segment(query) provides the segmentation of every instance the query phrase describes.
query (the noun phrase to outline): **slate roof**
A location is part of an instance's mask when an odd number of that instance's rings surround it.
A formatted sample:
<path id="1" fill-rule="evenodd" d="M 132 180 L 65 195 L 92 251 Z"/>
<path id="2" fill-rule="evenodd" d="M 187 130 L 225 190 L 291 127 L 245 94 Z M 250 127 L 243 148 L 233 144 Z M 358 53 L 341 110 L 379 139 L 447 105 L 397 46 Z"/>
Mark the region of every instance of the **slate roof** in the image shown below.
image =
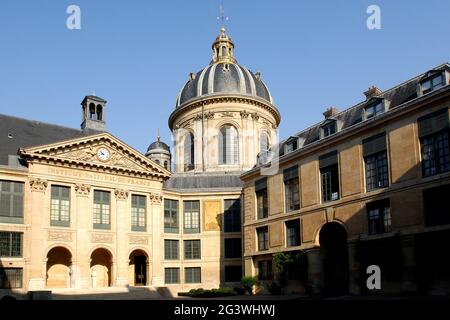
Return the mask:
<path id="1" fill-rule="evenodd" d="M 407 81 L 381 93 L 382 94 L 376 96 L 376 98 L 385 98 L 389 103 L 389 107 L 386 112 L 392 110 L 406 102 L 417 98 L 417 87 L 419 83 L 427 73 L 445 69 L 450 70 L 450 64 L 445 63 L 425 73 L 415 77 Z M 332 118 L 342 122 L 341 131 L 363 121 L 363 111 L 366 106 L 373 101 L 369 99 L 351 107 L 339 113 Z M 293 137 L 304 138 L 303 148 L 304 147 L 320 139 L 320 129 L 325 120 L 289 137 L 279 142 L 279 151 L 280 155 L 284 155 L 284 144 Z"/>
<path id="2" fill-rule="evenodd" d="M 243 172 L 238 172 L 234 173 L 199 174 L 173 174 L 171 178 L 164 182 L 163 189 L 171 189 L 179 191 L 190 191 L 209 190 L 220 189 L 243 188 L 243 182 L 240 178 L 240 174 Z"/>
<path id="3" fill-rule="evenodd" d="M 24 119 L 6 115 L 0 114 L 0 165 L 8 165 L 8 155 L 17 155 L 18 148 L 25 147 L 29 147 L 43 145 L 90 135 L 97 132 L 84 132 L 80 130 L 42 122 Z"/>

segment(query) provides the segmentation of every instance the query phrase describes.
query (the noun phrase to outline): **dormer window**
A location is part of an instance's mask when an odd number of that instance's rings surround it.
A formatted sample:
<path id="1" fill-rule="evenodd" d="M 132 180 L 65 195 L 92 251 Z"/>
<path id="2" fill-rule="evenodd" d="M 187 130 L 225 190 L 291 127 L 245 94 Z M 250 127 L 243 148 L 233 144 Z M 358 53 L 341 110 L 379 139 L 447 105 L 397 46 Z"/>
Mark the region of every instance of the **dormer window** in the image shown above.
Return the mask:
<path id="1" fill-rule="evenodd" d="M 337 132 L 337 130 L 336 121 L 331 121 L 322 126 L 321 131 L 322 129 L 322 137 L 327 137 Z"/>
<path id="2" fill-rule="evenodd" d="M 384 113 L 385 110 L 384 101 L 383 99 L 378 99 L 376 100 L 365 107 L 365 119 L 369 119 L 379 114 Z"/>
<path id="3" fill-rule="evenodd" d="M 298 140 L 293 138 L 287 142 L 285 148 L 285 152 L 286 154 L 296 150 L 298 149 Z"/>
<path id="4" fill-rule="evenodd" d="M 429 77 L 423 81 L 421 83 L 422 94 L 426 94 L 440 88 L 444 86 L 444 77 L 443 72 L 439 73 Z"/>

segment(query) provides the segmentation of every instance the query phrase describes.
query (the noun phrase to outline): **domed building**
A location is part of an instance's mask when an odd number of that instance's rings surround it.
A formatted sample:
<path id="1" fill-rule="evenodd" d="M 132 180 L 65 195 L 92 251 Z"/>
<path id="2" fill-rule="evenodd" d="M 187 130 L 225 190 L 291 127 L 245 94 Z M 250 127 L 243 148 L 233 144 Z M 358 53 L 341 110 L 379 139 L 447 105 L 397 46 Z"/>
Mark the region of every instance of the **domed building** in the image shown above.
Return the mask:
<path id="1" fill-rule="evenodd" d="M 160 137 L 158 133 L 157 139 L 158 140 L 150 144 L 145 155 L 152 160 L 158 164 L 162 166 L 167 170 L 170 171 L 171 163 L 171 158 L 170 147 L 165 143 L 161 141 L 160 142 Z"/>
<path id="2" fill-rule="evenodd" d="M 164 283 L 173 294 L 180 290 L 185 291 L 200 286 L 204 288 L 216 288 L 223 285 L 238 285 L 243 274 L 242 257 L 242 212 L 241 208 L 243 183 L 239 177 L 243 172 L 254 167 L 259 153 L 267 150 L 277 141 L 276 130 L 280 122 L 280 115 L 274 104 L 269 89 L 263 81 L 259 72 L 255 73 L 237 63 L 234 53 L 234 43 L 222 27 L 219 35 L 212 44 L 212 60 L 208 65 L 196 73 L 190 73 L 187 81 L 181 89 L 176 99 L 175 107 L 169 118 L 168 122 L 174 138 L 173 171 L 170 178 L 163 183 L 164 213 L 164 256 L 161 267 L 164 271 Z M 151 144 L 146 156 L 167 168 L 162 161 L 170 158 L 170 149 L 158 138 L 157 142 Z"/>
<path id="3" fill-rule="evenodd" d="M 254 73 L 238 63 L 234 55 L 234 43 L 222 27 L 220 34 L 212 45 L 213 58 L 209 65 L 196 73 L 192 73 L 178 95 L 176 100 L 175 109 L 169 117 L 169 126 L 175 138 L 174 155 L 175 173 L 188 172 L 197 173 L 240 172 L 252 168 L 255 164 L 257 154 L 262 150 L 267 150 L 276 138 L 276 130 L 280 122 L 280 114 L 274 105 L 269 89 L 263 81 L 259 72 Z"/>

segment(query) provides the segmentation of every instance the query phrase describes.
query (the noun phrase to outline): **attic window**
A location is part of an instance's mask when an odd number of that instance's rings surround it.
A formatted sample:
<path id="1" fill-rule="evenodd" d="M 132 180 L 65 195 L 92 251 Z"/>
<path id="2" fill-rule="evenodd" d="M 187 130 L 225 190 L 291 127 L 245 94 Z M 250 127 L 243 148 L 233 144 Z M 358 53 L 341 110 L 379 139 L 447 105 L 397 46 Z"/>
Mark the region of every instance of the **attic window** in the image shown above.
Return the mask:
<path id="1" fill-rule="evenodd" d="M 322 137 L 327 137 L 335 133 L 336 133 L 337 130 L 336 125 L 336 121 L 331 121 L 322 126 Z"/>
<path id="2" fill-rule="evenodd" d="M 365 119 L 369 119 L 379 114 L 384 113 L 385 110 L 384 105 L 384 100 L 382 99 L 377 99 L 377 100 L 371 103 L 367 106 L 365 108 Z"/>
<path id="3" fill-rule="evenodd" d="M 285 152 L 286 153 L 288 153 L 294 151 L 298 148 L 298 143 L 297 139 L 292 139 L 286 143 Z"/>
<path id="4" fill-rule="evenodd" d="M 422 94 L 426 94 L 440 88 L 444 86 L 444 76 L 442 72 L 431 76 L 423 81 L 421 83 Z"/>

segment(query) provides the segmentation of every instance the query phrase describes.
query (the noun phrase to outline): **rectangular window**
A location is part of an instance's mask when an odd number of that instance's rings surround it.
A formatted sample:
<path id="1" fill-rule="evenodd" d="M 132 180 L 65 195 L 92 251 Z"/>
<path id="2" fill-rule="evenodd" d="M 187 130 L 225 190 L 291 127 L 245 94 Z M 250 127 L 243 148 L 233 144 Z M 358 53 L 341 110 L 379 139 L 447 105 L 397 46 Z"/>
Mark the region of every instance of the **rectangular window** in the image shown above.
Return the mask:
<path id="1" fill-rule="evenodd" d="M 7 223 L 23 223 L 23 198 L 24 182 L 16 182 L 12 181 L 0 180 L 0 222 Z"/>
<path id="2" fill-rule="evenodd" d="M 70 227 L 70 187 L 51 185 L 51 201 L 50 226 L 59 226 Z"/>
<path id="3" fill-rule="evenodd" d="M 23 270 L 22 268 L 0 268 L 0 289 L 7 289 L 22 288 Z"/>
<path id="4" fill-rule="evenodd" d="M 269 236 L 268 227 L 266 226 L 257 229 L 258 246 L 258 250 L 261 251 L 268 250 L 269 248 Z"/>
<path id="5" fill-rule="evenodd" d="M 257 215 L 258 219 L 268 218 L 268 201 L 267 182 L 267 178 L 262 179 L 258 180 L 255 183 L 255 188 L 257 207 Z"/>
<path id="6" fill-rule="evenodd" d="M 366 190 L 370 191 L 375 189 L 387 187 L 389 185 L 388 174 L 388 167 L 386 145 L 386 135 L 387 134 L 383 133 L 363 140 L 363 154 L 365 163 L 366 185 Z"/>
<path id="7" fill-rule="evenodd" d="M 224 206 L 225 210 L 224 215 L 224 232 L 240 232 L 241 230 L 241 211 L 240 200 L 238 199 L 231 199 L 229 200 L 224 200 Z"/>
<path id="8" fill-rule="evenodd" d="M 201 283 L 201 268 L 199 267 L 188 267 L 190 268 L 185 268 L 185 283 Z"/>
<path id="9" fill-rule="evenodd" d="M 240 282 L 242 277 L 242 266 L 225 266 L 225 282 Z"/>
<path id="10" fill-rule="evenodd" d="M 184 240 L 184 258 L 188 260 L 199 259 L 201 259 L 201 244 L 200 240 Z"/>
<path id="11" fill-rule="evenodd" d="M 424 204 L 425 218 L 425 226 L 434 226 L 441 225 L 450 224 L 450 207 L 448 203 L 448 198 L 450 194 L 450 184 L 428 189 L 423 191 Z"/>
<path id="12" fill-rule="evenodd" d="M 168 260 L 178 260 L 179 258 L 179 241 L 177 240 L 164 240 L 164 247 L 165 259 Z"/>
<path id="13" fill-rule="evenodd" d="M 322 129 L 323 137 L 327 137 L 335 133 L 336 133 L 336 121 L 332 121 L 322 126 Z"/>
<path id="14" fill-rule="evenodd" d="M 368 220 L 369 225 L 368 226 L 368 230 L 370 235 L 386 233 L 391 231 L 391 223 L 390 204 L 388 199 L 386 200 L 382 200 L 370 203 L 367 204 Z"/>
<path id="15" fill-rule="evenodd" d="M 423 176 L 426 177 L 449 171 L 450 171 L 450 160 L 449 137 L 449 131 L 443 131 L 445 132 L 436 133 L 420 139 L 421 144 L 422 164 Z"/>
<path id="16" fill-rule="evenodd" d="M 365 108 L 365 115 L 366 119 L 372 118 L 373 117 L 379 114 L 384 113 L 384 103 L 383 99 L 379 99 L 375 102 L 370 104 L 366 107 Z"/>
<path id="17" fill-rule="evenodd" d="M 131 230 L 134 231 L 146 231 L 146 196 L 136 195 L 132 195 L 131 219 Z"/>
<path id="18" fill-rule="evenodd" d="M 0 232 L 0 257 L 22 257 L 23 247 L 23 233 L 15 232 Z"/>
<path id="19" fill-rule="evenodd" d="M 449 145 L 450 123 L 450 115 L 448 107 L 431 113 L 418 119 L 418 129 L 421 147 L 422 165 L 423 176 L 426 177 L 450 171 L 450 152 Z"/>
<path id="20" fill-rule="evenodd" d="M 422 90 L 422 94 L 426 94 L 440 88 L 445 85 L 444 84 L 444 77 L 442 73 L 440 73 L 433 76 L 422 82 L 421 81 Z"/>
<path id="21" fill-rule="evenodd" d="M 261 280 L 272 280 L 273 273 L 272 270 L 272 260 L 261 260 L 263 261 L 258 261 L 258 279 Z"/>
<path id="22" fill-rule="evenodd" d="M 177 200 L 165 199 L 164 202 L 164 232 L 169 233 L 179 233 L 178 211 L 178 202 Z"/>
<path id="23" fill-rule="evenodd" d="M 287 212 L 297 210 L 299 210 L 300 206 L 299 188 L 298 167 L 296 164 L 296 166 L 286 169 L 283 172 L 284 179 L 285 195 L 285 206 Z"/>
<path id="24" fill-rule="evenodd" d="M 176 284 L 180 283 L 180 269 L 178 268 L 165 268 L 165 284 Z"/>
<path id="25" fill-rule="evenodd" d="M 299 246 L 300 244 L 300 221 L 301 220 L 297 219 L 295 220 L 287 221 L 286 224 L 286 243 L 287 247 L 295 246 Z"/>
<path id="26" fill-rule="evenodd" d="M 93 225 L 94 229 L 110 229 L 110 192 L 94 190 L 94 204 L 93 221 Z"/>
<path id="27" fill-rule="evenodd" d="M 227 238 L 229 239 L 225 239 L 224 246 L 225 244 L 225 258 L 241 258 L 242 256 L 241 238 Z"/>
<path id="28" fill-rule="evenodd" d="M 322 202 L 333 201 L 339 199 L 339 176 L 338 159 L 338 155 L 337 150 L 319 157 L 319 164 L 321 176 L 322 196 Z"/>
<path id="29" fill-rule="evenodd" d="M 285 152 L 286 153 L 288 153 L 297 150 L 298 146 L 298 140 L 296 139 L 292 139 L 286 143 Z"/>
<path id="30" fill-rule="evenodd" d="M 200 231 L 200 202 L 198 201 L 185 201 L 183 202 L 184 206 L 184 233 L 199 233 Z"/>

